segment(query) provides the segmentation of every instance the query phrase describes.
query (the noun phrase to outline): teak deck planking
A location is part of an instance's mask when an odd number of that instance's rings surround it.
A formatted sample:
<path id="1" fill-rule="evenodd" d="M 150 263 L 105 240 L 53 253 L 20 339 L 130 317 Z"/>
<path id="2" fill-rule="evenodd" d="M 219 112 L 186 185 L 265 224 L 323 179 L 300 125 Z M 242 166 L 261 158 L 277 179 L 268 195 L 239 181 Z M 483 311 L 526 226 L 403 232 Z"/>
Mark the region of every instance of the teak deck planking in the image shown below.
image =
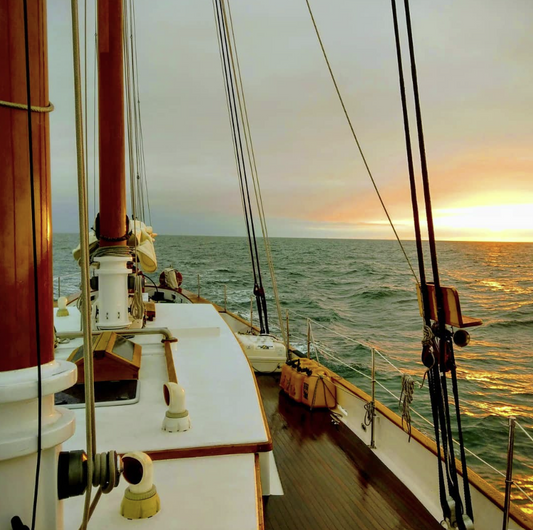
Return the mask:
<path id="1" fill-rule="evenodd" d="M 317 410 L 311 412 L 279 391 L 279 376 L 267 375 L 256 375 L 273 440 L 275 457 L 285 495 L 264 497 L 265 530 L 324 529 L 396 530 L 401 529 L 440 529 L 440 525 L 415 497 L 355 435 L 342 424 L 336 426 L 332 423 L 329 411 Z"/>

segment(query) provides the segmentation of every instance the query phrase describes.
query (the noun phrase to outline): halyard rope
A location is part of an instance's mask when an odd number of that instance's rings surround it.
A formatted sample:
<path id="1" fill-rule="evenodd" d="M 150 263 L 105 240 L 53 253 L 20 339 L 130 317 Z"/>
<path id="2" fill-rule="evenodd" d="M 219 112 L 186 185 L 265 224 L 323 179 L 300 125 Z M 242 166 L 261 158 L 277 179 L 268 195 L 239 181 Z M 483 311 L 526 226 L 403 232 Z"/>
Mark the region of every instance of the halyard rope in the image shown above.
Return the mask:
<path id="1" fill-rule="evenodd" d="M 348 124 L 364 165 L 386 216 L 397 240 L 408 265 L 416 282 L 419 283 L 418 278 L 408 257 L 404 247 L 394 225 L 379 191 L 356 134 L 342 96 L 334 74 L 327 55 L 310 5 L 309 0 L 305 0 L 307 5 L 308 9 L 315 31 L 318 40 L 334 86 Z"/>
<path id="2" fill-rule="evenodd" d="M 17 110 L 21 110 L 28 111 L 28 105 L 0 100 L 0 106 Z M 43 113 L 48 113 L 54 111 L 54 106 L 51 102 L 45 107 L 31 105 L 30 109 L 32 112 Z"/>
<path id="3" fill-rule="evenodd" d="M 88 219 L 85 172 L 83 132 L 83 118 L 81 96 L 81 85 L 79 45 L 78 10 L 77 0 L 71 0 L 73 48 L 73 57 L 76 130 L 79 213 L 82 287 L 84 311 L 82 311 L 84 340 L 85 394 L 87 461 L 87 485 L 81 529 L 87 528 L 90 510 L 92 482 L 94 469 L 93 464 L 96 451 L 95 412 L 93 366 L 90 301 L 88 241 Z"/>

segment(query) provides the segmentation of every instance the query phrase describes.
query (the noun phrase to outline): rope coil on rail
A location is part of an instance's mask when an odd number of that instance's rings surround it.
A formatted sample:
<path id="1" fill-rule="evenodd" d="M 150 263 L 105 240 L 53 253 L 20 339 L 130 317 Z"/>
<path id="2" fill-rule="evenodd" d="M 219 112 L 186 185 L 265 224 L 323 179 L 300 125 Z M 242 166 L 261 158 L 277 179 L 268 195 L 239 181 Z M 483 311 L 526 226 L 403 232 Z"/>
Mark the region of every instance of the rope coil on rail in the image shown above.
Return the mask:
<path id="1" fill-rule="evenodd" d="M 414 379 L 409 375 L 404 373 L 402 376 L 402 387 L 399 401 L 399 405 L 402 415 L 402 427 L 408 434 L 410 443 L 412 426 L 410 410 L 410 406 L 413 400 L 415 383 Z"/>
<path id="2" fill-rule="evenodd" d="M 373 401 L 369 401 L 364 405 L 365 413 L 364 419 L 363 421 L 365 426 L 370 426 L 372 422 L 376 415 L 375 408 L 375 404 Z"/>

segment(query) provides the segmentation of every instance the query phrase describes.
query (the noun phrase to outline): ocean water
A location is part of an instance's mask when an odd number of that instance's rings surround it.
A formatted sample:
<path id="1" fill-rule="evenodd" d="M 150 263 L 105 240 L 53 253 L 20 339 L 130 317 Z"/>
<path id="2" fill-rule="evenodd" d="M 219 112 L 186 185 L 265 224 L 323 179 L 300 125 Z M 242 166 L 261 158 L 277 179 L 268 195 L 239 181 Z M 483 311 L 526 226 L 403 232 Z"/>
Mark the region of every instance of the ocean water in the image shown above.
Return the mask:
<path id="1" fill-rule="evenodd" d="M 306 351 L 306 318 L 310 318 L 314 337 L 325 364 L 369 392 L 370 354 L 367 348 L 355 342 L 370 343 L 398 368 L 421 382 L 425 367 L 420 363 L 422 319 L 419 314 L 414 280 L 396 241 L 304 239 L 274 238 L 271 243 L 283 311 L 289 310 L 291 344 Z M 463 314 L 483 319 L 483 326 L 471 329 L 471 342 L 466 348 L 456 348 L 464 437 L 467 448 L 505 474 L 509 415 L 514 415 L 522 426 L 533 436 L 533 244 L 509 243 L 438 242 L 441 284 L 455 286 L 459 291 Z M 156 246 L 160 270 L 170 265 L 182 271 L 185 289 L 197 292 L 199 275 L 201 295 L 223 306 L 226 285 L 228 309 L 249 318 L 253 283 L 247 240 L 243 238 L 172 236 L 158 236 Z M 61 276 L 61 294 L 78 290 L 80 272 L 70 253 L 79 240 L 74 234 L 55 234 L 54 239 L 54 276 Z M 533 443 L 517 427 L 513 479 L 533 498 Z M 401 377 L 398 371 L 378 355 L 377 360 L 377 380 L 397 396 L 401 392 Z M 500 490 L 504 489 L 504 477 L 471 456 L 467 456 L 469 466 Z M 277 316 L 266 262 L 262 262 L 261 270 L 269 304 L 269 324 L 276 330 Z M 426 384 L 422 389 L 416 389 L 412 408 L 428 419 L 432 419 Z M 378 385 L 377 398 L 393 410 L 398 410 L 398 401 Z M 515 487 L 512 499 L 533 515 L 533 504 Z M 414 425 L 431 437 L 432 428 L 413 414 Z M 416 250 L 413 242 L 406 242 L 405 246 L 416 272 Z M 264 242 L 257 240 L 261 252 Z M 158 273 L 150 275 L 157 282 Z"/>

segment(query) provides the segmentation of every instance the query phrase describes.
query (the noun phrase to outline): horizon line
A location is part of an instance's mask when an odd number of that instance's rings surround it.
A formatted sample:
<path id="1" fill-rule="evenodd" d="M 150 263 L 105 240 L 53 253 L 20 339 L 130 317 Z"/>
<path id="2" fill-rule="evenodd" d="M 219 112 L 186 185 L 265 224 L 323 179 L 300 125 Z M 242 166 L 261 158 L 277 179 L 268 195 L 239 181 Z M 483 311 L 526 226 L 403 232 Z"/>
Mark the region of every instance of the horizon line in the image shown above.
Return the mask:
<path id="1" fill-rule="evenodd" d="M 346 241 L 350 240 L 369 241 L 398 241 L 394 238 L 377 238 L 355 237 L 317 237 L 295 236 L 269 236 L 269 239 L 306 239 L 329 240 L 342 240 Z M 450 239 L 436 239 L 436 242 L 471 243 L 492 243 L 515 244 L 533 244 L 533 239 L 530 241 L 513 241 L 491 240 Z M 221 235 L 199 234 L 176 234 L 158 233 L 158 236 L 173 237 L 204 237 L 227 238 L 246 238 L 246 235 Z M 51 236 L 60 235 L 76 235 L 80 232 L 53 232 Z M 415 238 L 406 238 L 400 240 L 403 242 L 416 242 Z M 429 242 L 428 238 L 422 238 L 422 242 Z M 262 235 L 258 235 L 257 239 L 263 239 Z"/>

